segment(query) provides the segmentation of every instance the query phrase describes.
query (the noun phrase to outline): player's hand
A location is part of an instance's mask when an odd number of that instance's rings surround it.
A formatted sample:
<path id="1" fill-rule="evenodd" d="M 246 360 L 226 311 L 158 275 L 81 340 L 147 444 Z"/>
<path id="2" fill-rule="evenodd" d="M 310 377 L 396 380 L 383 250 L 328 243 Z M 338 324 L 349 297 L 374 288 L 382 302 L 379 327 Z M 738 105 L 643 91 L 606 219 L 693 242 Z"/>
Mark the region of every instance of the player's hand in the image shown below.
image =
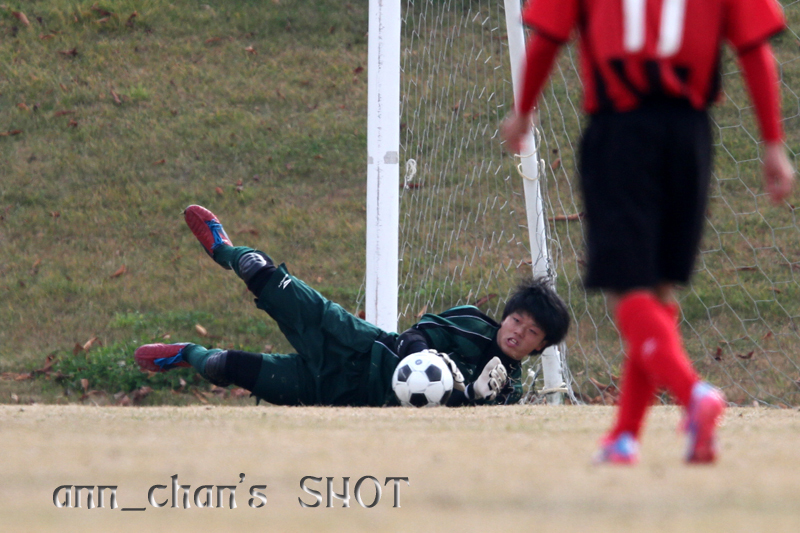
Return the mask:
<path id="1" fill-rule="evenodd" d="M 523 148 L 523 142 L 531 127 L 530 116 L 526 115 L 519 115 L 513 111 L 503 122 L 500 127 L 500 133 L 501 137 L 505 142 L 505 149 L 512 154 L 522 154 Z"/>
<path id="2" fill-rule="evenodd" d="M 765 188 L 773 203 L 778 204 L 787 198 L 791 192 L 795 181 L 794 170 L 786 154 L 784 147 L 781 142 L 772 142 L 766 144 L 763 162 L 763 173 Z"/>
<path id="3" fill-rule="evenodd" d="M 498 393 L 505 385 L 507 381 L 507 373 L 506 369 L 498 357 L 494 357 L 487 364 L 473 386 L 476 399 L 484 399 L 491 400 L 495 399 Z"/>
<path id="4" fill-rule="evenodd" d="M 442 358 L 452 374 L 454 383 L 453 388 L 464 393 L 465 389 L 464 376 L 454 361 L 445 353 L 439 352 L 438 355 Z"/>

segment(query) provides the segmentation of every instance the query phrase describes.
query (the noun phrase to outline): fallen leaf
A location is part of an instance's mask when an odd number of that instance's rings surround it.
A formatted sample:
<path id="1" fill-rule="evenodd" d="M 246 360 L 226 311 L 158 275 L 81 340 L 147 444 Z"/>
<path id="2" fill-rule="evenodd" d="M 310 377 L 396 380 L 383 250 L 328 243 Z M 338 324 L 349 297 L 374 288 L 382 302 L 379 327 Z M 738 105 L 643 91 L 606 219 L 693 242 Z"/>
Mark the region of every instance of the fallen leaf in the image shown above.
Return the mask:
<path id="1" fill-rule="evenodd" d="M 52 34 L 42 34 L 39 36 L 40 40 L 48 40 L 54 38 L 54 35 Z"/>
<path id="2" fill-rule="evenodd" d="M 473 304 L 477 307 L 479 307 L 483 305 L 489 301 L 497 296 L 496 294 L 490 294 L 488 295 L 483 297 L 477 300 L 475 304 Z"/>
<path id="3" fill-rule="evenodd" d="M 426 303 L 417 314 L 416 316 L 417 318 L 421 318 L 427 311 L 428 307 Z"/>
<path id="4" fill-rule="evenodd" d="M 240 228 L 236 233 L 239 234 L 249 234 L 257 237 L 259 236 L 259 232 L 255 229 L 250 227 Z"/>
<path id="5" fill-rule="evenodd" d="M 129 17 L 127 20 L 125 25 L 128 27 L 132 27 L 133 26 L 135 21 L 134 19 L 138 16 L 138 12 L 134 11 Z"/>
<path id="6" fill-rule="evenodd" d="M 195 324 L 195 329 L 200 336 L 206 337 L 208 334 L 206 328 L 199 324 Z"/>
<path id="7" fill-rule="evenodd" d="M 96 4 L 94 4 L 90 9 L 102 17 L 109 17 L 113 15 L 113 13 L 102 8 L 101 8 Z"/>
<path id="8" fill-rule="evenodd" d="M 257 51 L 251 46 L 249 46 L 244 49 L 244 50 L 250 54 L 255 55 L 257 54 Z"/>
<path id="9" fill-rule="evenodd" d="M 69 121 L 67 125 L 68 127 L 77 128 L 78 126 L 78 122 L 75 120 L 73 119 Z"/>
<path id="10" fill-rule="evenodd" d="M 125 265 L 122 265 L 115 273 L 110 276 L 112 279 L 115 278 L 119 277 L 123 275 L 127 272 L 127 269 Z"/>
<path id="11" fill-rule="evenodd" d="M 224 194 L 224 192 L 222 188 L 218 186 L 215 189 L 216 194 L 220 196 L 223 196 Z"/>
<path id="12" fill-rule="evenodd" d="M 132 405 L 131 399 L 129 398 L 127 394 L 125 394 L 117 401 L 117 405 L 120 406 L 128 406 Z"/>
<path id="13" fill-rule="evenodd" d="M 83 344 L 82 349 L 87 352 L 88 352 L 98 339 L 96 336 L 91 338 Z"/>
<path id="14" fill-rule="evenodd" d="M 359 310 L 357 315 L 359 319 L 365 320 L 366 317 L 365 314 L 364 310 Z"/>
<path id="15" fill-rule="evenodd" d="M 57 117 L 74 114 L 76 112 L 73 110 L 61 110 L 54 113 L 53 117 Z"/>
<path id="16" fill-rule="evenodd" d="M 154 162 L 153 164 L 154 166 L 159 165 L 165 164 L 166 160 L 165 159 L 161 159 L 159 160 Z"/>
<path id="17" fill-rule="evenodd" d="M 744 360 L 748 360 L 752 358 L 754 354 L 754 351 L 752 351 L 745 355 L 743 355 L 737 354 L 737 357 Z"/>
<path id="18" fill-rule="evenodd" d="M 187 382 L 181 377 L 180 379 L 179 377 L 179 386 L 180 384 L 179 390 L 183 390 L 187 385 Z"/>
<path id="19" fill-rule="evenodd" d="M 113 89 L 109 91 L 115 103 L 119 105 L 119 104 L 123 103 L 122 102 L 120 98 L 116 92 Z"/>
<path id="20" fill-rule="evenodd" d="M 757 270 L 756 267 L 749 266 L 747 267 L 740 267 L 736 268 L 736 271 L 753 271 Z"/>
<path id="21" fill-rule="evenodd" d="M 551 170 L 555 170 L 559 168 L 561 165 L 561 158 L 556 158 L 551 164 Z"/>
<path id="22" fill-rule="evenodd" d="M 616 387 L 613 383 L 609 383 L 608 385 L 603 384 L 598 381 L 590 376 L 589 381 L 602 391 L 607 391 L 607 390 L 616 388 Z"/>
<path id="23" fill-rule="evenodd" d="M 87 392 L 89 387 L 89 383 L 88 379 L 84 378 L 83 377 L 80 381 L 82 389 L 83 387 L 84 392 Z"/>
<path id="24" fill-rule="evenodd" d="M 73 355 L 76 355 L 83 351 L 83 348 L 81 344 L 77 343 L 76 343 L 72 351 Z"/>
<path id="25" fill-rule="evenodd" d="M 50 216 L 53 218 L 59 218 L 61 215 L 59 211 L 52 211 L 51 213 L 50 211 Z"/>
<path id="26" fill-rule="evenodd" d="M 717 349 L 713 357 L 715 361 L 721 361 L 722 359 L 723 352 L 721 347 L 717 347 Z"/>
<path id="27" fill-rule="evenodd" d="M 11 136 L 19 135 L 23 133 L 23 131 L 21 130 L 12 130 L 10 131 L 4 132 L 0 132 L 0 137 Z"/>
<path id="28" fill-rule="evenodd" d="M 29 106 L 25 103 L 20 103 L 16 106 L 20 109 L 24 111 L 28 111 L 30 110 Z"/>
<path id="29" fill-rule="evenodd" d="M 230 390 L 230 395 L 235 398 L 240 398 L 249 396 L 251 393 L 247 390 L 243 388 L 233 388 L 235 389 Z"/>
<path id="30" fill-rule="evenodd" d="M 12 401 L 14 401 L 14 403 L 19 403 L 19 397 L 14 393 L 12 393 L 11 396 Z"/>
<path id="31" fill-rule="evenodd" d="M 103 24 L 108 21 L 110 17 L 103 17 L 105 18 L 101 18 L 94 21 L 97 24 Z"/>
<path id="32" fill-rule="evenodd" d="M 403 188 L 408 189 L 419 189 L 423 187 L 422 183 L 417 183 L 412 182 L 408 183 L 404 183 Z"/>
<path id="33" fill-rule="evenodd" d="M 581 212 L 581 213 L 566 215 L 558 215 L 548 218 L 548 221 L 556 222 L 565 221 L 575 221 L 583 219 L 585 217 L 585 213 Z"/>
<path id="34" fill-rule="evenodd" d="M 25 14 L 19 11 L 12 11 L 12 15 L 19 20 L 22 25 L 26 26 L 30 26 L 30 22 Z"/>
<path id="35" fill-rule="evenodd" d="M 264 347 L 264 353 L 272 353 L 273 347 L 274 346 L 270 344 L 266 344 Z"/>
<path id="36" fill-rule="evenodd" d="M 209 403 L 206 398 L 202 395 L 196 390 L 193 390 L 192 392 L 194 396 L 198 398 L 203 404 L 207 404 Z"/>
<path id="37" fill-rule="evenodd" d="M 359 74 L 364 71 L 364 67 L 360 65 L 354 69 L 353 72 L 355 74 Z"/>
<path id="38" fill-rule="evenodd" d="M 73 49 L 60 51 L 58 53 L 66 57 L 77 57 L 78 55 L 77 48 L 71 48 Z"/>
<path id="39" fill-rule="evenodd" d="M 3 372 L 0 376 L 3 380 L 22 381 L 27 380 L 32 378 L 31 373 L 23 373 L 7 372 Z"/>
<path id="40" fill-rule="evenodd" d="M 138 403 L 153 391 L 152 387 L 147 386 L 143 386 L 133 392 L 133 399 L 132 397 L 134 403 Z"/>

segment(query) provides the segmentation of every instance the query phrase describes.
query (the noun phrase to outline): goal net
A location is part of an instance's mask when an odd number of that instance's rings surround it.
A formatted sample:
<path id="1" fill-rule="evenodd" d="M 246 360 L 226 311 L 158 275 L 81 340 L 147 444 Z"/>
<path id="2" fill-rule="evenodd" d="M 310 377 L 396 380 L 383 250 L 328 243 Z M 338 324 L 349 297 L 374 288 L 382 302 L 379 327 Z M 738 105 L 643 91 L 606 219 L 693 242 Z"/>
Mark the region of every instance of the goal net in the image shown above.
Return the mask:
<path id="1" fill-rule="evenodd" d="M 423 312 L 439 312 L 454 305 L 473 304 L 498 320 L 515 283 L 540 259 L 529 245 L 522 177 L 518 171 L 519 159 L 504 153 L 498 134 L 499 124 L 514 104 L 504 6 L 497 0 L 404 0 L 402 6 L 401 55 L 399 331 L 413 324 Z M 724 390 L 731 402 L 800 405 L 800 337 L 796 328 L 800 315 L 800 230 L 792 204 L 771 205 L 761 186 L 759 134 L 734 56 L 726 51 L 722 66 L 724 98 L 712 113 L 716 155 L 707 224 L 692 283 L 679 292 L 682 313 L 680 325 L 687 350 L 701 375 Z M 564 379 L 572 402 L 613 403 L 618 393 L 623 350 L 604 297 L 583 290 L 584 223 L 576 173 L 578 144 L 583 120 L 576 48 L 564 47 L 539 104 L 538 155 L 549 256 L 546 269 L 554 277 L 557 291 L 569 304 L 574 325 L 561 352 Z M 784 124 L 790 156 L 796 157 L 800 148 L 800 2 L 783 2 L 790 29 L 772 41 L 781 74 Z M 527 370 L 527 401 L 540 401 L 541 377 L 534 359 Z"/>

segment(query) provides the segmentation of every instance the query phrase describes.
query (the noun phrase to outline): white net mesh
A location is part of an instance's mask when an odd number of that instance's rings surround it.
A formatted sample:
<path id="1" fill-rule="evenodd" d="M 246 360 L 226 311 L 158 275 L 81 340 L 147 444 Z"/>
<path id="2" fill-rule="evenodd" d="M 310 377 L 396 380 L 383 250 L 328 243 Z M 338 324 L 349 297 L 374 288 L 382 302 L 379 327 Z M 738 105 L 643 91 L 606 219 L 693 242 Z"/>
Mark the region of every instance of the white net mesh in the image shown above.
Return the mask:
<path id="1" fill-rule="evenodd" d="M 411 324 L 425 311 L 439 312 L 453 305 L 474 304 L 498 319 L 506 299 L 521 275 L 530 273 L 531 254 L 529 250 L 522 187 L 513 159 L 504 153 L 496 133 L 500 122 L 512 105 L 513 99 L 503 5 L 495 0 L 407 0 L 403 5 L 401 115 L 401 169 L 406 169 L 400 209 L 400 331 Z M 716 158 L 710 194 L 709 218 L 692 284 L 680 293 L 684 343 L 700 374 L 724 389 L 731 402 L 800 405 L 800 342 L 796 322 L 800 317 L 800 228 L 792 205 L 771 206 L 760 184 L 759 135 L 736 61 L 727 53 L 722 68 L 725 99 L 713 112 Z M 622 347 L 602 295 L 585 293 L 582 286 L 583 229 L 575 163 L 582 121 L 576 51 L 572 45 L 563 50 L 539 105 L 540 158 L 552 267 L 559 294 L 568 301 L 574 322 L 566 345 L 567 379 L 577 401 L 612 403 L 618 393 Z M 781 68 L 784 122 L 790 155 L 795 163 L 800 147 L 800 2 L 783 2 L 790 29 L 772 42 Z M 542 388 L 531 371 L 529 389 Z"/>

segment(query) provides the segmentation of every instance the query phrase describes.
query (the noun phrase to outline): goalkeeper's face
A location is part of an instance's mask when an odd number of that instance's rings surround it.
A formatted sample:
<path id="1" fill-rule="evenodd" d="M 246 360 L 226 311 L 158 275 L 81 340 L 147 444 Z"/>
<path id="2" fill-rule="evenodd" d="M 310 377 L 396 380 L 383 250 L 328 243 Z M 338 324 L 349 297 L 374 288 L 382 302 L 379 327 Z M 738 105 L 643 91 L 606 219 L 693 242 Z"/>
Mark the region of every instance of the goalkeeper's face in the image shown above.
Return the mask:
<path id="1" fill-rule="evenodd" d="M 522 312 L 511 312 L 502 322 L 497 334 L 497 342 L 503 353 L 515 360 L 520 361 L 533 352 L 546 348 L 545 332 L 530 315 Z"/>

